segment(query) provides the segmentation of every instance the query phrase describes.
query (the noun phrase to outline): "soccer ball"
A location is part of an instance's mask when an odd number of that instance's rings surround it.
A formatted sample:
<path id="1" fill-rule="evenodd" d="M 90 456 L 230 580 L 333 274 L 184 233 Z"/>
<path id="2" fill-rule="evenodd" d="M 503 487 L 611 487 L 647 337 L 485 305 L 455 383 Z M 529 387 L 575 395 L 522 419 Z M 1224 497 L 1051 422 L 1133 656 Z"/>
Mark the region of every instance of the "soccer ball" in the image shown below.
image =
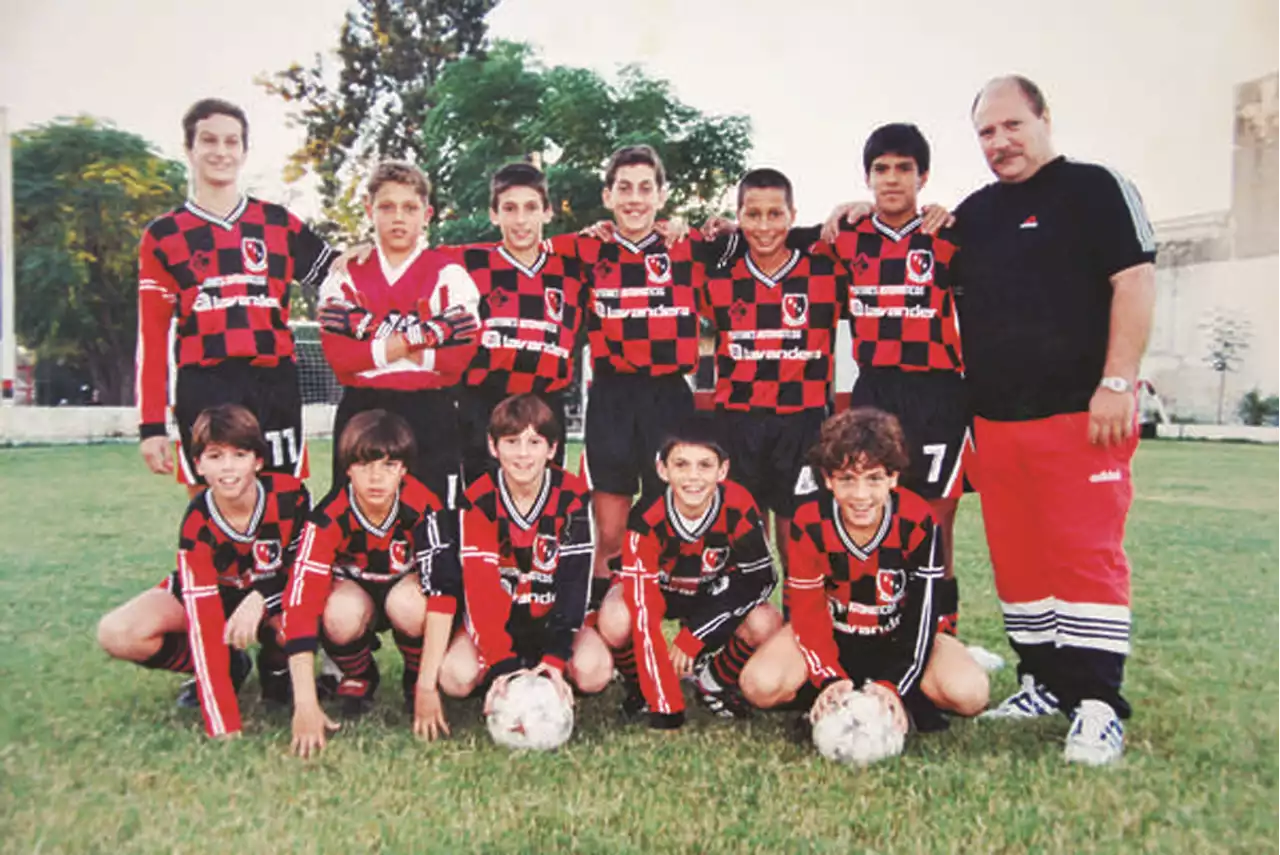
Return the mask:
<path id="1" fill-rule="evenodd" d="M 819 753 L 827 759 L 851 765 L 864 766 L 901 753 L 904 746 L 905 735 L 894 726 L 892 713 L 883 699 L 858 689 L 848 694 L 813 724 L 812 739 Z"/>
<path id="2" fill-rule="evenodd" d="M 528 673 L 516 676 L 507 683 L 505 694 L 494 699 L 492 710 L 486 721 L 488 730 L 495 743 L 511 749 L 554 750 L 564 744 L 572 734 L 574 719 L 572 705 L 562 697 L 550 679 L 537 674 Z"/>

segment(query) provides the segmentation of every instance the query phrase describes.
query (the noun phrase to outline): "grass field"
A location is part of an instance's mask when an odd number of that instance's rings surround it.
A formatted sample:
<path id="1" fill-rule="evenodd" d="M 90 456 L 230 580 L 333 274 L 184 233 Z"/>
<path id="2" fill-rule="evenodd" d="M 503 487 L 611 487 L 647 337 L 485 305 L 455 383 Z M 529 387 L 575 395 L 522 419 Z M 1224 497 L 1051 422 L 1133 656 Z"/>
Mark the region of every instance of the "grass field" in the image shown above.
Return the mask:
<path id="1" fill-rule="evenodd" d="M 0 851 L 9 852 L 353 853 L 358 852 L 1275 852 L 1278 828 L 1277 449 L 1251 446 L 1157 442 L 1144 444 L 1136 461 L 1138 492 L 1127 542 L 1134 567 L 1135 643 L 1126 690 L 1135 707 L 1124 765 L 1105 770 L 1066 767 L 1059 758 L 1066 719 L 1022 725 L 958 721 L 948 733 L 912 738 L 902 758 L 860 772 L 822 762 L 809 747 L 788 742 L 786 715 L 763 716 L 743 725 L 724 725 L 697 714 L 679 734 L 614 727 L 615 690 L 580 703 L 578 729 L 570 746 L 553 755 L 511 755 L 489 743 L 475 703 L 448 706 L 455 736 L 440 745 L 415 742 L 398 699 L 398 656 L 390 644 L 380 652 L 385 688 L 376 713 L 340 732 L 320 759 L 303 763 L 288 756 L 288 716 L 267 714 L 258 704 L 256 678 L 243 691 L 247 739 L 218 745 L 203 738 L 198 714 L 173 709 L 178 677 L 108 660 L 94 645 L 98 615 L 162 577 L 171 568 L 182 499 L 172 482 L 146 474 L 134 445 L 0 450 Z M 1005 652 L 976 501 L 962 502 L 957 543 L 965 639 Z M 1014 688 L 1009 668 L 992 685 L 997 700 Z M 327 448 L 319 448 L 314 469 L 327 473 Z"/>

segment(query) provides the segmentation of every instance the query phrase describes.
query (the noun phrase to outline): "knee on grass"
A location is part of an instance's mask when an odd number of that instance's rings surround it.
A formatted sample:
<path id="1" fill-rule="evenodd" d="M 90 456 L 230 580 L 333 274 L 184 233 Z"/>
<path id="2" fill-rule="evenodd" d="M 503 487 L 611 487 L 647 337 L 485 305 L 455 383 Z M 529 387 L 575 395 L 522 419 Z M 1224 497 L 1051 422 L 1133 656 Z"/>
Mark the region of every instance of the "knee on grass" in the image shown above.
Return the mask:
<path id="1" fill-rule="evenodd" d="M 144 641 L 138 633 L 137 624 L 117 610 L 104 615 L 100 620 L 97 627 L 97 643 L 110 657 L 131 661 L 140 661 L 147 655 L 139 650 L 140 643 Z"/>

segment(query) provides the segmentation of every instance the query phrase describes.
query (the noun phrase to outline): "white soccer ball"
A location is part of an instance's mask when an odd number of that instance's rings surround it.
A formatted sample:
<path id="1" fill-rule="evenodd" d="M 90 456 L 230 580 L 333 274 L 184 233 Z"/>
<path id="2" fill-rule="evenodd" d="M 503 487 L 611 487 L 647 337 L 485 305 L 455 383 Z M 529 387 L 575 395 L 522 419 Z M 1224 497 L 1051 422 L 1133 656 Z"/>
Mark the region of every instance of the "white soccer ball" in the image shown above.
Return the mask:
<path id="1" fill-rule="evenodd" d="M 891 710 L 881 698 L 860 690 L 849 693 L 836 705 L 829 709 L 812 726 L 812 739 L 819 753 L 825 758 L 850 765 L 863 766 L 900 754 L 904 748 L 905 735 L 895 727 Z"/>
<path id="2" fill-rule="evenodd" d="M 572 704 L 562 697 L 551 679 L 528 672 L 512 678 L 507 684 L 505 693 L 494 699 L 492 710 L 486 721 L 488 730 L 495 743 L 511 749 L 554 750 L 564 744 L 572 734 L 574 719 Z"/>

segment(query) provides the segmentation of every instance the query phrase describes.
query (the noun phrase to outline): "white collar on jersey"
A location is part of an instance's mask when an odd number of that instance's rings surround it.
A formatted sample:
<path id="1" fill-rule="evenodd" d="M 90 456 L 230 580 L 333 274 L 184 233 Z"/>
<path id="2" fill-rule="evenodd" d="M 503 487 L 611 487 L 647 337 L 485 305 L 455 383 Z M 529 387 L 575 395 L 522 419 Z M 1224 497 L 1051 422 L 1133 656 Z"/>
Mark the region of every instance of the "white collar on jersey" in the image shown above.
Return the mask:
<path id="1" fill-rule="evenodd" d="M 899 229 L 895 229 L 882 222 L 876 214 L 872 214 L 872 225 L 884 235 L 896 242 L 901 241 L 921 226 L 922 222 L 922 216 L 918 214 L 914 218 Z"/>
<path id="2" fill-rule="evenodd" d="M 230 213 L 225 217 L 221 217 L 199 206 L 193 198 L 188 197 L 184 204 L 188 211 L 194 215 L 226 230 L 231 230 L 247 208 L 248 196 L 241 195 L 239 200 Z"/>
<path id="3" fill-rule="evenodd" d="M 712 499 L 706 510 L 698 519 L 690 519 L 681 514 L 676 507 L 672 488 L 668 487 L 665 498 L 668 520 L 676 534 L 685 542 L 695 542 L 705 535 L 719 515 L 723 491 L 721 485 L 716 485 Z"/>
<path id="4" fill-rule="evenodd" d="M 801 258 L 801 252 L 797 249 L 792 251 L 790 259 L 786 262 L 772 275 L 767 274 L 756 264 L 749 250 L 745 256 L 745 263 L 752 276 L 768 287 L 773 288 L 786 279 L 789 274 L 794 270 Z"/>
<path id="5" fill-rule="evenodd" d="M 254 510 L 250 518 L 249 524 L 244 532 L 237 531 L 223 515 L 215 502 L 210 487 L 205 490 L 205 502 L 210 516 L 218 528 L 232 540 L 241 543 L 248 543 L 253 541 L 265 511 L 266 497 L 266 491 L 260 479 L 256 484 L 257 490 L 257 496 Z"/>
<path id="6" fill-rule="evenodd" d="M 838 536 L 846 549 L 857 558 L 862 561 L 866 561 L 879 547 L 888 533 L 892 517 L 894 516 L 894 498 L 892 493 L 886 503 L 879 528 L 867 544 L 859 546 L 845 528 L 838 503 L 832 497 L 832 509 L 834 525 Z"/>
<path id="7" fill-rule="evenodd" d="M 499 467 L 497 474 L 499 496 L 508 514 L 516 525 L 523 530 L 530 530 L 541 516 L 547 503 L 551 488 L 552 478 L 550 468 L 544 471 L 543 482 L 539 493 L 528 514 L 522 515 L 508 489 L 503 473 Z"/>
<path id="8" fill-rule="evenodd" d="M 388 285 L 394 285 L 428 247 L 426 239 L 420 239 L 417 245 L 407 258 L 396 267 L 390 265 L 380 244 L 375 245 L 381 271 Z"/>
<path id="9" fill-rule="evenodd" d="M 548 254 L 545 248 L 540 248 L 539 254 L 532 266 L 527 267 L 518 260 L 506 249 L 505 245 L 500 244 L 497 250 L 499 255 L 526 277 L 531 278 L 535 278 L 546 262 L 548 257 Z"/>
<path id="10" fill-rule="evenodd" d="M 624 248 L 633 253 L 642 254 L 648 248 L 662 239 L 657 232 L 651 232 L 646 236 L 637 242 L 633 243 L 625 238 L 617 231 L 615 225 L 615 230 L 613 234 L 613 241 Z"/>
<path id="11" fill-rule="evenodd" d="M 398 516 L 400 503 L 400 490 L 398 488 L 392 505 L 382 527 L 375 525 L 362 514 L 357 503 L 353 484 L 348 483 L 348 498 L 350 507 L 357 520 L 364 529 L 378 538 L 386 537 L 394 526 Z"/>

